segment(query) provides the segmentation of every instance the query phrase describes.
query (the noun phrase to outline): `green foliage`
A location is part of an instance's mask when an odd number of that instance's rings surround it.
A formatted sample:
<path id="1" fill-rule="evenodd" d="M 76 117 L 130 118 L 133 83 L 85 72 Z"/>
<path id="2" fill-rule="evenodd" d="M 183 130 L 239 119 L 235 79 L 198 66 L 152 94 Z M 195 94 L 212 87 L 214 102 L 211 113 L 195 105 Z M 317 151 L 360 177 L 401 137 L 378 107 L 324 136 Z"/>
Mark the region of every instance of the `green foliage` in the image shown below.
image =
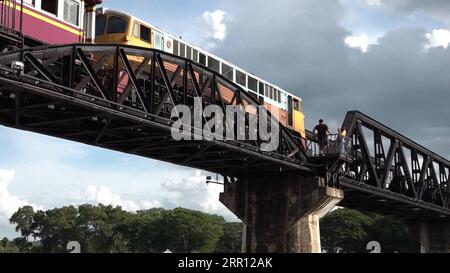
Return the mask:
<path id="1" fill-rule="evenodd" d="M 370 229 L 370 235 L 371 239 L 380 243 L 382 247 L 382 251 L 388 253 L 393 253 L 397 251 L 401 253 L 413 253 L 420 249 L 420 245 L 418 241 L 413 238 L 411 233 L 408 228 L 402 220 L 392 217 L 376 215 L 374 218 L 374 221 Z"/>
<path id="2" fill-rule="evenodd" d="M 16 225 L 16 231 L 21 233 L 22 237 L 26 239 L 31 235 L 32 231 L 32 226 L 34 211 L 33 207 L 29 206 L 25 206 L 21 208 L 19 208 L 19 210 L 15 213 L 14 213 L 10 219 L 10 223 Z"/>
<path id="3" fill-rule="evenodd" d="M 402 253 L 409 252 L 417 252 L 420 248 L 418 240 L 412 237 L 407 225 L 402 220 L 391 217 L 374 214 L 367 215 L 357 211 L 348 209 L 339 209 L 331 213 L 321 220 L 321 234 L 323 247 L 329 251 L 334 251 L 339 247 L 345 252 L 367 252 L 366 247 L 370 241 L 378 241 L 381 245 L 381 249 L 383 253 L 391 253 L 398 252 Z"/>
<path id="4" fill-rule="evenodd" d="M 214 252 L 224 232 L 225 220 L 220 216 L 179 208 L 172 210 L 154 209 L 132 213 L 124 211 L 121 207 L 83 205 L 78 208 L 71 206 L 44 211 L 34 212 L 31 207 L 25 207 L 20 209 L 11 217 L 10 222 L 16 225 L 16 230 L 21 232 L 22 237 L 14 240 L 13 245 L 22 252 L 35 252 L 56 253 L 67 252 L 66 247 L 68 242 L 75 241 L 80 243 L 82 252 L 93 253 L 109 253 L 132 252 L 142 253 L 161 252 L 169 249 L 173 252 L 196 252 L 207 253 Z M 35 243 L 30 243 L 30 236 Z"/>
<path id="5" fill-rule="evenodd" d="M 225 220 L 221 217 L 185 209 L 178 208 L 173 210 L 156 209 L 145 211 L 141 211 L 126 223 L 122 226 L 123 232 L 130 240 L 130 246 L 138 252 L 162 252 L 169 249 L 173 252 L 189 253 L 194 252 L 206 253 L 213 252 L 219 240 L 223 233 L 223 227 Z"/>
<path id="6" fill-rule="evenodd" d="M 76 241 L 80 243 L 82 252 L 87 253 L 161 253 L 168 249 L 176 253 L 190 253 L 194 252 L 207 253 L 240 253 L 241 247 L 243 223 L 226 223 L 222 217 L 191 210 L 180 208 L 169 210 L 159 208 L 142 211 L 135 213 L 126 212 L 121 207 L 83 205 L 78 207 L 71 206 L 36 212 L 29 206 L 21 208 L 11 217 L 10 222 L 16 225 L 16 231 L 20 232 L 21 237 L 10 241 L 6 238 L 0 241 L 0 253 L 31 252 L 58 253 L 65 252 L 68 241 Z M 366 252 L 366 246 L 369 241 L 379 241 L 383 252 L 391 253 L 395 251 L 404 252 L 416 252 L 419 248 L 418 242 L 411 238 L 407 226 L 403 221 L 389 217 L 377 215 L 367 215 L 354 210 L 340 209 L 331 213 L 321 221 L 322 246 L 329 251 L 333 251 L 337 248 L 342 248 L 344 252 Z"/>
<path id="7" fill-rule="evenodd" d="M 321 221 L 321 229 L 322 245 L 328 248 L 334 248 L 339 247 L 349 251 L 355 251 L 359 252 L 364 251 L 365 247 L 369 239 L 369 235 L 368 231 L 374 220 L 358 211 L 346 209 L 339 209 L 332 212 Z"/>
<path id="8" fill-rule="evenodd" d="M 241 253 L 242 241 L 243 223 L 226 223 L 223 227 L 224 234 L 223 235 L 218 243 L 216 250 L 216 253 Z"/>
<path id="9" fill-rule="evenodd" d="M 6 238 L 3 238 L 0 242 L 0 254 L 9 253 L 19 253 L 21 252 L 19 248 L 15 245 L 15 243 L 10 241 Z"/>

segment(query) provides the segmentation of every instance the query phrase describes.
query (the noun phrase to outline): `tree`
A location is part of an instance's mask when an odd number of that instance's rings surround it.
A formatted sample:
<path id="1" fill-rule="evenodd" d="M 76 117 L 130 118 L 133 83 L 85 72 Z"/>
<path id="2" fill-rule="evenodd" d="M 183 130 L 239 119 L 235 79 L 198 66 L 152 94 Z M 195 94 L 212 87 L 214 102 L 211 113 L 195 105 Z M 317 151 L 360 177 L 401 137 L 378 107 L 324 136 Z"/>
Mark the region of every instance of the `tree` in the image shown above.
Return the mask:
<path id="1" fill-rule="evenodd" d="M 162 252 L 169 248 L 172 252 L 184 253 L 198 252 L 207 253 L 214 251 L 219 240 L 223 233 L 223 225 L 225 221 L 222 217 L 186 209 L 178 208 L 173 210 L 156 209 L 138 212 L 138 214 L 125 225 L 122 228 L 125 235 L 133 249 L 139 252 Z"/>
<path id="2" fill-rule="evenodd" d="M 28 240 L 28 238 L 32 233 L 32 228 L 33 218 L 35 213 L 33 207 L 29 206 L 25 206 L 23 207 L 18 209 L 18 211 L 11 216 L 10 220 L 9 220 L 11 224 L 15 224 L 16 226 L 16 232 L 20 232 L 23 238 L 27 240 Z"/>
<path id="3" fill-rule="evenodd" d="M 19 253 L 20 251 L 20 249 L 12 242 L 7 238 L 3 238 L 0 242 L 0 254 L 7 253 Z"/>
<path id="4" fill-rule="evenodd" d="M 225 223 L 223 226 L 223 235 L 220 239 L 217 245 L 215 252 L 218 253 L 241 253 L 243 229 L 243 223 Z"/>
<path id="5" fill-rule="evenodd" d="M 377 241 L 381 244 L 381 248 L 383 253 L 393 253 L 397 251 L 401 253 L 412 253 L 417 252 L 420 248 L 420 244 L 418 240 L 414 238 L 410 232 L 408 227 L 403 220 L 392 217 L 386 216 L 376 215 L 374 217 L 374 221 L 370 228 L 369 232 L 371 240 Z"/>
<path id="6" fill-rule="evenodd" d="M 65 253 L 66 249 L 67 243 L 71 241 L 81 241 L 83 238 L 81 229 L 77 224 L 78 209 L 72 206 L 59 208 L 43 212 L 41 211 L 37 213 L 33 219 L 34 223 L 34 235 L 36 238 L 40 238 L 42 245 L 42 251 L 48 253 Z"/>
<path id="7" fill-rule="evenodd" d="M 325 249 L 333 251 L 337 248 L 341 248 L 347 252 L 365 252 L 365 247 L 369 239 L 369 228 L 374 220 L 358 211 L 347 209 L 338 209 L 331 213 L 323 219 L 320 222 L 322 244 Z"/>
<path id="8" fill-rule="evenodd" d="M 100 205 L 84 205 L 77 207 L 70 206 L 44 211 L 35 211 L 30 207 L 23 207 L 16 212 L 11 219 L 11 223 L 16 224 L 16 230 L 21 231 L 22 237 L 15 239 L 13 243 L 23 252 L 39 251 L 49 253 L 66 252 L 67 242 L 76 241 L 80 243 L 82 252 L 93 253 L 138 252 L 162 252 L 169 248 L 174 252 L 214 252 L 223 233 L 225 221 L 222 217 L 191 210 L 179 208 L 173 210 L 155 209 L 133 213 L 127 212 L 118 207 Z M 28 239 L 31 235 L 37 243 L 31 244 Z M 228 238 L 234 236 L 230 230 Z"/>
<path id="9" fill-rule="evenodd" d="M 83 205 L 78 208 L 79 214 L 77 218 L 77 226 L 80 228 L 82 237 L 80 243 L 84 252 L 93 253 L 105 253 L 126 252 L 128 251 L 125 240 L 119 230 L 119 226 L 129 218 L 131 214 L 119 207 L 105 206 L 101 205 L 96 206 L 88 205 Z"/>

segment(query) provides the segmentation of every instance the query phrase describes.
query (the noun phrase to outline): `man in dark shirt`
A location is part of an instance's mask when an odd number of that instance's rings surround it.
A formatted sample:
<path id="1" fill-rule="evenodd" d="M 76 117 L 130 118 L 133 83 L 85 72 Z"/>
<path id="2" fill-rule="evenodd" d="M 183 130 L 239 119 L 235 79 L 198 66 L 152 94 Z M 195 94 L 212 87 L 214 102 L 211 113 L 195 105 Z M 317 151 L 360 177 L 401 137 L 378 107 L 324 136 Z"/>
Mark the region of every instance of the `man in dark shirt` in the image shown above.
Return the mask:
<path id="1" fill-rule="evenodd" d="M 320 123 L 314 128 L 314 132 L 317 136 L 319 144 L 320 155 L 325 155 L 326 149 L 326 145 L 327 147 L 328 143 L 327 135 L 331 133 L 328 126 L 325 123 L 324 125 L 324 121 L 322 119 L 318 122 Z"/>

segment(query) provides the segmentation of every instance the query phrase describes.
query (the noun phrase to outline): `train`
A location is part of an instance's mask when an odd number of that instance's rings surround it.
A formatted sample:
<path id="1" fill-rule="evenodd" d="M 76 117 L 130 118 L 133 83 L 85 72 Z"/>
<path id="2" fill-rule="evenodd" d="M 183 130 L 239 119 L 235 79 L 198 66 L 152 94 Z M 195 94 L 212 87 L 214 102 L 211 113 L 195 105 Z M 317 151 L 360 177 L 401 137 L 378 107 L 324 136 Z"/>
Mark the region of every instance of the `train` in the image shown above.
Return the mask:
<path id="1" fill-rule="evenodd" d="M 305 143 L 306 138 L 305 123 L 305 116 L 302 109 L 303 103 L 301 98 L 233 64 L 158 27 L 127 13 L 98 6 L 104 1 L 98 0 L 0 0 L 0 12 L 4 13 L 5 8 L 14 9 L 14 16 L 9 16 L 8 20 L 2 19 L 0 24 L 4 29 L 11 25 L 19 25 L 28 46 L 43 44 L 99 43 L 104 44 L 118 44 L 157 49 L 180 57 L 189 59 L 218 73 L 228 80 L 238 85 L 252 97 L 261 103 L 270 111 L 279 111 L 279 121 Z M 23 6 L 16 4 L 23 2 Z"/>
<path id="2" fill-rule="evenodd" d="M 84 37 L 84 19 L 85 1 L 78 0 L 0 0 L 0 13 L 1 15 L 0 26 L 3 30 L 8 29 L 11 31 L 20 31 L 24 35 L 26 45 L 31 46 L 50 44 L 60 44 L 81 43 L 85 42 Z"/>

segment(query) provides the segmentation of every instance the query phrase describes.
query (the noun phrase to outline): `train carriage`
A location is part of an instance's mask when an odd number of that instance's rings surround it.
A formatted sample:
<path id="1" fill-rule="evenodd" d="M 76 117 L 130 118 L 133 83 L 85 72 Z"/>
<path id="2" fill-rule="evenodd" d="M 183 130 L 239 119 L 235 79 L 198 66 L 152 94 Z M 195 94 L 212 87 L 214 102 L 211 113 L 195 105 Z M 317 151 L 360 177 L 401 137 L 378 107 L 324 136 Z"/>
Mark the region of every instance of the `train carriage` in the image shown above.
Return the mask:
<path id="1" fill-rule="evenodd" d="M 0 0 L 0 11 L 3 15 L 1 25 L 8 28 L 18 30 L 20 29 L 26 40 L 26 44 L 30 46 L 42 44 L 64 44 L 84 42 L 84 32 L 83 28 L 84 20 L 84 6 L 85 2 L 81 0 L 23 0 L 23 7 L 21 6 L 22 1 L 6 0 Z"/>
<path id="2" fill-rule="evenodd" d="M 0 0 L 0 12 L 1 16 L 0 25 L 2 29 L 0 33 L 11 32 L 20 32 L 27 46 L 33 46 L 41 44 L 65 44 L 90 42 L 110 44 L 119 44 L 158 49 L 193 61 L 207 67 L 243 88 L 252 97 L 257 100 L 272 112 L 277 111 L 282 124 L 293 132 L 305 142 L 305 119 L 302 109 L 302 99 L 230 63 L 223 59 L 200 48 L 157 27 L 126 13 L 102 8 L 96 9 L 96 5 L 101 3 L 101 0 Z M 117 92 L 123 92 L 129 80 L 127 73 L 123 71 L 120 76 Z M 230 103 L 234 92 L 224 87 L 220 87 L 221 96 Z M 142 62 L 142 58 L 133 60 L 137 63 Z M 200 75 L 195 76 L 201 81 Z M 105 63 L 112 63 L 111 59 Z M 137 57 L 131 57 L 130 61 Z"/>
<path id="3" fill-rule="evenodd" d="M 155 26 L 126 13 L 113 10 L 98 9 L 96 22 L 95 41 L 98 43 L 111 43 L 137 46 L 147 48 L 155 48 L 193 61 L 201 64 L 222 75 L 227 79 L 239 85 L 245 90 L 254 98 L 264 105 L 270 111 L 279 111 L 280 122 L 285 126 L 293 131 L 300 137 L 306 139 L 304 120 L 305 118 L 302 109 L 302 100 L 279 87 L 268 82 L 204 50 Z M 227 90 L 221 90 L 222 96 L 227 99 Z"/>

